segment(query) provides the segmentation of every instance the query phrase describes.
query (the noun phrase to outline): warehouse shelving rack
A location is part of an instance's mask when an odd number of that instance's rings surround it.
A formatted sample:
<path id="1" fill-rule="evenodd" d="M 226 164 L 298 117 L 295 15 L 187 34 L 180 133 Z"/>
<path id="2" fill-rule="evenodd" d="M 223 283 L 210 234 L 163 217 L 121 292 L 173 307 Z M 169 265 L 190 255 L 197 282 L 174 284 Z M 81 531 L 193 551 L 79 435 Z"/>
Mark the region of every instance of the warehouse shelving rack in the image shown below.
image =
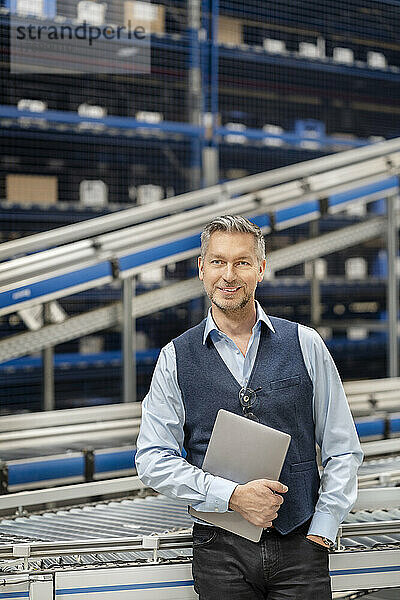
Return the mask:
<path id="1" fill-rule="evenodd" d="M 84 121 L 71 111 L 65 98 L 58 96 L 41 81 L 44 94 L 49 93 L 50 104 L 64 106 L 63 110 L 51 110 L 43 115 L 16 111 L 12 96 L 33 85 L 27 77 L 26 87 L 14 77 L 12 91 L 6 87 L 6 76 L 2 97 L 10 100 L 0 109 L 5 148 L 12 150 L 10 135 L 28 144 L 32 134 L 39 140 L 75 145 L 78 154 L 78 143 L 90 142 L 101 161 L 101 145 L 110 146 L 108 157 L 120 170 L 125 168 L 111 147 L 116 145 L 121 150 L 132 145 L 149 150 L 149 161 L 169 165 L 151 154 L 151 148 L 170 148 L 189 175 L 175 186 L 178 193 L 216 182 L 218 177 L 225 178 L 230 168 L 242 169 L 249 174 L 328 153 L 335 149 L 366 144 L 368 137 L 357 128 L 368 113 L 368 127 L 378 134 L 394 135 L 386 116 L 396 114 L 396 100 L 400 95 L 400 52 L 395 35 L 379 29 L 373 19 L 361 21 L 369 26 L 360 32 L 361 4 L 356 0 L 349 8 L 352 31 L 358 32 L 357 46 L 360 58 L 348 65 L 335 62 L 330 56 L 313 59 L 302 56 L 294 49 L 279 53 L 268 52 L 261 44 L 265 36 L 287 37 L 288 44 L 294 36 L 309 40 L 323 34 L 330 45 L 349 42 L 344 23 L 327 19 L 327 24 L 306 12 L 296 14 L 284 2 L 278 3 L 272 12 L 250 3 L 194 0 L 186 4 L 176 0 L 164 3 L 168 15 L 179 14 L 180 19 L 169 20 L 166 33 L 151 35 L 154 71 L 150 78 L 139 78 L 132 89 L 124 82 L 126 94 L 141 97 L 135 101 L 136 109 L 161 111 L 166 118 L 156 126 L 140 122 L 129 116 L 129 105 L 110 106 L 110 113 L 123 112 L 98 121 L 105 127 L 103 131 L 79 131 L 77 126 Z M 294 114 L 298 119 L 313 117 L 328 122 L 329 132 L 335 131 L 337 105 L 340 100 L 358 117 L 352 119 L 350 130 L 355 136 L 349 139 L 340 135 L 298 136 L 294 131 Z M 218 21 L 220 16 L 241 19 L 244 39 L 239 43 L 218 43 Z M 276 102 L 281 102 L 284 131 L 280 134 L 266 133 L 261 128 Z M 239 133 L 245 143 L 228 141 L 236 132 L 225 127 L 232 112 L 241 112 L 248 128 Z M 389 63 L 387 67 L 373 68 L 366 63 L 367 45 L 387 52 Z M 105 87 L 113 88 L 115 82 L 98 80 L 97 85 L 100 104 L 103 94 L 105 104 L 113 102 Z M 252 114 L 252 102 L 246 77 L 251 78 L 257 92 L 257 115 Z M 174 102 L 161 99 L 164 86 L 173 94 L 180 89 Z M 59 17 L 68 23 L 71 18 L 71 6 Z M 270 99 L 264 104 L 263 87 L 267 80 Z M 2 18 L 3 23 L 7 22 L 10 2 L 6 2 Z M 61 132 L 54 128 L 54 121 L 68 130 Z M 119 192 L 112 201 L 127 201 Z M 237 73 L 234 80 L 228 78 L 233 66 Z M 258 162 L 254 160 L 254 147 L 259 154 Z M 296 103 L 299 95 L 303 98 L 303 105 Z M 283 143 L 281 148 L 267 141 Z M 284 19 L 289 19 L 289 26 L 284 27 Z M 389 19 L 381 10 L 381 19 Z M 278 117 L 275 106 L 271 113 Z"/>

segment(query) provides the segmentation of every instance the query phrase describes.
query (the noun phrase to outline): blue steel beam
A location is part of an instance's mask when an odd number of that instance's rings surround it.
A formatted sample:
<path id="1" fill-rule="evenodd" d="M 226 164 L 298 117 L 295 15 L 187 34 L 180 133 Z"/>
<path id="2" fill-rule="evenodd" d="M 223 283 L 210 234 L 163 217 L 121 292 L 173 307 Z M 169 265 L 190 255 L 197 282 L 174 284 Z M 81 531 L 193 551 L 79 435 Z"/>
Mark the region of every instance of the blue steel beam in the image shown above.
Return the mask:
<path id="1" fill-rule="evenodd" d="M 371 142 L 365 139 L 348 139 L 337 137 L 327 136 L 315 137 L 301 136 L 295 133 L 285 132 L 278 135 L 267 133 L 260 129 L 247 128 L 242 131 L 231 130 L 231 129 L 224 127 L 218 127 L 215 131 L 216 135 L 224 137 L 228 135 L 242 136 L 248 140 L 261 141 L 272 139 L 279 139 L 288 144 L 297 146 L 306 141 L 316 144 L 315 150 L 324 150 L 324 148 L 334 145 L 340 145 L 344 147 L 359 147 L 369 145 Z"/>
<path id="2" fill-rule="evenodd" d="M 0 313 L 7 312 L 10 306 L 15 307 L 15 311 L 27 304 L 26 303 L 36 299 L 40 302 L 50 299 L 70 294 L 91 287 L 95 287 L 111 282 L 113 278 L 111 262 L 103 262 L 75 270 L 11 289 L 6 290 L 0 293 Z"/>
<path id="3" fill-rule="evenodd" d="M 191 137 L 197 137 L 203 133 L 202 127 L 185 123 L 164 121 L 155 124 L 139 121 L 136 119 L 128 117 L 108 116 L 101 118 L 82 117 L 77 113 L 69 111 L 59 111 L 53 110 L 41 112 L 35 112 L 20 110 L 16 107 L 9 105 L 0 105 L 0 118 L 28 118 L 32 121 L 38 120 L 39 122 L 44 120 L 48 122 L 77 125 L 83 123 L 100 124 L 110 128 L 123 129 L 145 129 L 159 131 L 172 134 L 182 134 Z"/>
<path id="4" fill-rule="evenodd" d="M 73 131 L 73 139 L 90 136 L 99 139 L 105 136 L 116 137 L 115 132 L 109 133 L 107 129 L 113 130 L 117 129 L 123 137 L 126 144 L 125 132 L 135 130 L 166 134 L 173 136 L 177 134 L 190 138 L 195 143 L 205 139 L 205 128 L 201 125 L 168 121 L 162 121 L 156 124 L 143 122 L 130 117 L 109 116 L 101 118 L 95 118 L 83 117 L 74 112 L 56 110 L 40 112 L 23 111 L 11 105 L 0 105 L 0 119 L 16 119 L 15 123 L 3 128 L 1 134 L 6 135 L 9 130 L 19 125 L 19 119 L 23 118 L 31 121 L 31 129 L 36 134 L 41 133 L 42 137 L 48 136 L 49 132 L 36 132 L 35 127 L 35 120 L 41 128 L 44 120 L 51 131 L 52 124 L 59 124 L 75 126 L 80 124 L 101 125 L 105 127 L 104 131 L 91 130 L 81 131 Z M 310 137 L 300 135 L 294 132 L 287 132 L 277 135 L 267 133 L 260 129 L 247 128 L 243 132 L 234 131 L 227 128 L 214 126 L 213 135 L 213 144 L 218 143 L 217 136 L 240 135 L 249 140 L 263 141 L 269 138 L 279 139 L 290 145 L 298 146 L 301 142 L 310 141 L 319 144 L 320 149 L 334 145 L 340 145 L 344 147 L 363 146 L 370 144 L 370 140 L 362 139 L 350 140 L 332 136 Z M 218 96 L 212 91 L 210 109 L 215 118 L 218 113 Z M 212 86 L 216 85 L 218 78 L 218 73 L 211 73 Z M 212 68 L 216 69 L 215 56 L 211 61 Z M 29 134 L 24 123 L 24 136 Z M 163 140 L 158 139 L 157 143 Z"/>
<path id="5" fill-rule="evenodd" d="M 0 136 L 16 138 L 51 140 L 74 142 L 89 141 L 93 145 L 104 145 L 117 146 L 129 144 L 143 145 L 144 140 L 147 148 L 159 148 L 160 144 L 167 143 L 169 147 L 173 146 L 178 150 L 183 148 L 182 144 L 186 142 L 186 137 L 190 140 L 194 140 L 194 135 L 188 136 L 184 133 L 167 133 L 155 127 L 152 131 L 152 138 L 145 134 L 142 127 L 127 129 L 120 128 L 117 133 L 111 129 L 106 128 L 100 132 L 89 128 L 83 131 L 75 130 L 73 123 L 69 132 L 59 132 L 56 123 L 49 121 L 45 122 L 48 127 L 45 131 L 33 123 L 31 129 L 27 129 L 16 121 L 12 125 L 8 124 L 7 127 L 2 127 L 0 115 Z M 244 137 L 248 144 L 255 142 L 260 150 L 259 142 L 273 138 L 282 140 L 286 145 L 282 148 L 265 145 L 267 151 L 295 149 L 306 153 L 309 149 L 301 146 L 301 142 L 308 141 L 319 144 L 319 146 L 310 150 L 322 153 L 332 152 L 332 146 L 343 146 L 343 149 L 365 146 L 372 143 L 368 140 L 354 138 L 350 140 L 328 136 L 324 136 L 320 138 L 313 138 L 299 135 L 295 133 L 288 132 L 277 135 L 267 133 L 260 129 L 249 128 L 239 132 L 220 127 L 214 131 L 213 144 L 218 143 L 218 136 L 223 137 L 227 135 L 239 135 Z M 135 130 L 135 137 L 128 137 L 126 132 L 130 132 Z M 243 145 L 230 141 L 228 145 L 243 147 Z M 122 154 L 119 162 L 124 162 L 125 158 Z M 183 136 L 181 140 L 176 139 L 176 135 Z M 199 136 L 198 140 L 203 141 L 203 137 Z M 224 139 L 219 142 L 228 143 Z"/>

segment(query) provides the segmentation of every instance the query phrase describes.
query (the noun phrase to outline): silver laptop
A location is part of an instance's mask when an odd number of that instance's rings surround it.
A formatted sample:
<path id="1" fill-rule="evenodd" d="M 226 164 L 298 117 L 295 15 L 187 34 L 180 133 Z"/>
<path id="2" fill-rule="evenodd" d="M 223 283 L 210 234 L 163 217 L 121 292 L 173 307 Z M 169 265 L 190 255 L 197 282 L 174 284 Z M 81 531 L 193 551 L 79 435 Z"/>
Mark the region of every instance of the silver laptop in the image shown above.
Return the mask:
<path id="1" fill-rule="evenodd" d="M 278 481 L 292 436 L 285 433 L 253 421 L 245 417 L 220 409 L 217 415 L 206 453 L 203 462 L 202 469 L 214 475 L 223 477 L 243 485 L 249 481 L 264 478 Z M 256 542 L 260 540 L 263 528 L 252 524 L 235 511 L 223 513 L 197 511 L 190 506 L 189 513 L 195 517 Z"/>

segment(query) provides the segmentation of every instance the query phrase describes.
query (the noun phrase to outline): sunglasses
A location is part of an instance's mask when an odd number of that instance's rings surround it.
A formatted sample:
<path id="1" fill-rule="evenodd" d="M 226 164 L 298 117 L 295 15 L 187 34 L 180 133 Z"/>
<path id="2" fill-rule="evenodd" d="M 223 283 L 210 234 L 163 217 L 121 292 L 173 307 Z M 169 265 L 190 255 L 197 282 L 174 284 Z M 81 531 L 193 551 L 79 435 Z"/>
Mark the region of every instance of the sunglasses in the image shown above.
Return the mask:
<path id="1" fill-rule="evenodd" d="M 239 392 L 239 400 L 245 417 L 256 422 L 259 422 L 259 419 L 251 410 L 255 403 L 257 399 L 257 392 L 261 391 L 262 387 L 259 387 L 254 390 L 244 387 L 243 386 Z"/>

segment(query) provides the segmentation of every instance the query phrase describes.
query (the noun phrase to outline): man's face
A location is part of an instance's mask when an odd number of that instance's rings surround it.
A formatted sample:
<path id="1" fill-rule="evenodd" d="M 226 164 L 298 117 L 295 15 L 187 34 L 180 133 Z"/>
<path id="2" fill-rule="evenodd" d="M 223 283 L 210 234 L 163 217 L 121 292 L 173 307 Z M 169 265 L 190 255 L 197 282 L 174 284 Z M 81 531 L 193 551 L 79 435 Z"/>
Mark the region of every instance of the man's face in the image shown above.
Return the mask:
<path id="1" fill-rule="evenodd" d="M 255 247 L 255 238 L 251 233 L 230 232 L 216 232 L 212 233 L 203 262 L 200 256 L 198 260 L 199 272 L 199 278 L 203 281 L 206 292 L 211 302 L 224 312 L 236 311 L 246 306 L 254 297 L 255 290 L 258 282 L 262 281 L 265 269 L 265 260 L 260 264 L 257 259 Z"/>

